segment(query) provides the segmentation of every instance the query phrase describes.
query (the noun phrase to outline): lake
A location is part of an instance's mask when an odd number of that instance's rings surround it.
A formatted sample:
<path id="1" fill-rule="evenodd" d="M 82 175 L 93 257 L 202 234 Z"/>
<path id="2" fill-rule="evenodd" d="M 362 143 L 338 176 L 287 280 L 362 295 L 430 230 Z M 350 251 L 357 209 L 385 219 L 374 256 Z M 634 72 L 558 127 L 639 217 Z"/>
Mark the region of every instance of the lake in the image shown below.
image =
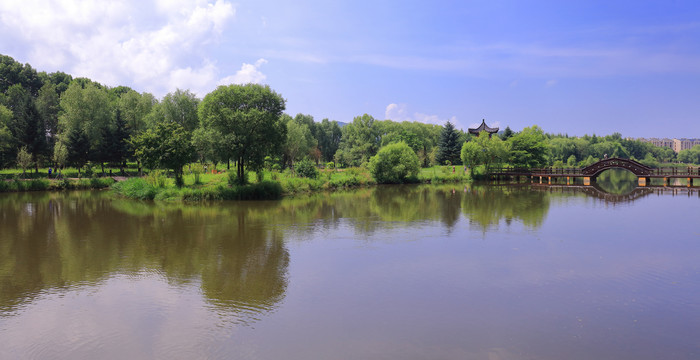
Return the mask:
<path id="1" fill-rule="evenodd" d="M 523 184 L 494 184 L 490 185 L 389 186 L 263 202 L 215 202 L 195 205 L 142 202 L 113 198 L 109 192 L 0 193 L 0 359 L 570 359 L 700 359 L 700 195 L 698 188 L 638 188 L 618 185 L 612 195 L 595 187 Z"/>

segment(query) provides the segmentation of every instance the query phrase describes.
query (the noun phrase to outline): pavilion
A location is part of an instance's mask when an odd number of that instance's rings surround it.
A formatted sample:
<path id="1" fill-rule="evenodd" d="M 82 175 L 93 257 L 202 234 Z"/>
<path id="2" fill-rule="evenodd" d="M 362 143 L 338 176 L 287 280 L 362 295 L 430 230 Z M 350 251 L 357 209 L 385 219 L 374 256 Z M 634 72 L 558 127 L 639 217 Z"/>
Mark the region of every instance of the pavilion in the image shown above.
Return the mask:
<path id="1" fill-rule="evenodd" d="M 479 132 L 485 131 L 489 134 L 489 138 L 492 134 L 499 132 L 499 127 L 493 128 L 490 127 L 485 124 L 485 119 L 482 119 L 482 121 L 481 125 L 476 128 L 469 128 L 468 131 L 471 134 L 473 134 L 477 136 L 481 133 Z"/>

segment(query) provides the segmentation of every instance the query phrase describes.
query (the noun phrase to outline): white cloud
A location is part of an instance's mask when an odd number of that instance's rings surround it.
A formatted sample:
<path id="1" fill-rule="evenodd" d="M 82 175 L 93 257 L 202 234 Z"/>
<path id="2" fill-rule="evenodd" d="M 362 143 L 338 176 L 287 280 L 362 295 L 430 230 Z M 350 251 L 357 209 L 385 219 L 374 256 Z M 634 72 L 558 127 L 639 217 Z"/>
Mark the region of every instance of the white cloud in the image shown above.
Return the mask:
<path id="1" fill-rule="evenodd" d="M 550 80 L 548 80 L 545 85 L 547 87 L 553 87 L 557 85 L 558 84 L 558 80 L 552 79 Z"/>
<path id="2" fill-rule="evenodd" d="M 161 96 L 177 88 L 190 88 L 196 92 L 206 90 L 205 79 L 213 88 L 218 71 L 214 63 L 204 55 L 209 44 L 217 41 L 228 22 L 235 17 L 235 7 L 228 0 L 153 0 L 149 1 L 139 0 L 109 1 L 60 0 L 48 2 L 41 0 L 10 0 L 0 2 L 0 30 L 3 34 L 3 41 L 10 43 L 17 54 L 22 62 L 28 62 L 38 69 L 49 71 L 64 71 L 75 76 L 84 76 L 111 86 L 126 85 Z M 201 63 L 198 68 L 187 64 L 193 63 Z"/>
<path id="3" fill-rule="evenodd" d="M 399 122 L 408 121 L 412 122 L 415 121 L 429 124 L 442 125 L 449 121 L 459 129 L 464 127 L 462 125 L 455 115 L 449 118 L 444 118 L 437 115 L 433 115 L 416 112 L 412 114 L 409 114 L 407 104 L 399 103 L 390 103 L 385 110 L 385 119 L 391 120 Z"/>
<path id="4" fill-rule="evenodd" d="M 224 78 L 219 81 L 219 85 L 238 84 L 257 83 L 261 83 L 266 80 L 266 76 L 259 70 L 261 66 L 268 61 L 262 58 L 253 64 L 243 63 L 241 69 L 237 71 L 235 75 Z"/>

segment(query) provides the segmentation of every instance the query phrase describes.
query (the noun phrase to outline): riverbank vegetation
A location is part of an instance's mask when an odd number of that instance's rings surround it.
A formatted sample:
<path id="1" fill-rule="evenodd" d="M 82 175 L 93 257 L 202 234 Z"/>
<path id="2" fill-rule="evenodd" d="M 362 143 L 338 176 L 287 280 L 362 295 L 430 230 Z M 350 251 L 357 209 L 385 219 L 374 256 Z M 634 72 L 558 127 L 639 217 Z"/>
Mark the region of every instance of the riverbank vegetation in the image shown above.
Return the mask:
<path id="1" fill-rule="evenodd" d="M 608 156 L 634 159 L 651 166 L 675 162 L 700 163 L 700 146 L 678 153 L 637 140 L 623 138 L 620 133 L 604 136 L 571 137 L 565 134 L 548 134 L 535 125 L 516 132 L 507 127 L 498 134 L 474 136 L 454 127 L 449 121 L 442 125 L 376 119 L 367 113 L 346 122 L 324 119 L 318 123 L 311 115 L 299 114 L 293 117 L 285 113 L 286 100 L 268 86 L 254 84 L 221 86 L 200 99 L 190 91 L 178 89 L 159 100 L 149 93 L 141 93 L 124 86 L 108 87 L 85 78 L 76 78 L 61 72 L 48 74 L 18 63 L 9 56 L 0 57 L 0 125 L 0 169 L 17 168 L 1 176 L 7 180 L 0 187 L 4 191 L 20 191 L 24 189 L 81 187 L 88 183 L 104 186 L 99 177 L 148 177 L 115 186 L 115 191 L 126 196 L 139 198 L 224 199 L 272 198 L 287 194 L 388 183 L 468 181 L 480 177 L 494 166 L 537 167 L 584 167 Z M 48 175 L 49 167 L 69 180 L 44 180 L 40 169 Z M 226 174 L 206 180 L 210 170 Z"/>

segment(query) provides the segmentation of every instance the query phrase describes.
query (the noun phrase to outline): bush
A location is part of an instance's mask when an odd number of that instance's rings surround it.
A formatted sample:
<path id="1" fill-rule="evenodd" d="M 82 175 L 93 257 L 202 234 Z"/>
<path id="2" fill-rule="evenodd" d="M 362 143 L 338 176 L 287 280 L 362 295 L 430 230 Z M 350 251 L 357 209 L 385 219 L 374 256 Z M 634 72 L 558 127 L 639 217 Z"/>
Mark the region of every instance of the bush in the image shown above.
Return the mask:
<path id="1" fill-rule="evenodd" d="M 420 170 L 420 161 L 414 151 L 404 142 L 400 142 L 387 145 L 379 150 L 377 154 L 370 159 L 369 170 L 378 183 L 401 183 L 412 182 L 417 176 Z"/>
<path id="2" fill-rule="evenodd" d="M 148 184 L 149 184 L 154 187 L 161 188 L 165 187 L 167 179 L 166 173 L 162 170 L 158 169 L 154 170 L 153 170 L 148 174 L 147 179 Z"/>
<path id="3" fill-rule="evenodd" d="M 113 191 L 120 195 L 124 196 L 128 198 L 144 200 L 153 200 L 157 193 L 156 188 L 147 181 L 141 178 L 132 178 L 121 182 L 117 183 L 112 186 Z"/>
<path id="4" fill-rule="evenodd" d="M 296 171 L 299 176 L 314 179 L 318 178 L 319 172 L 315 165 L 312 161 L 307 158 L 302 159 L 304 160 L 299 161 L 296 165 Z"/>

